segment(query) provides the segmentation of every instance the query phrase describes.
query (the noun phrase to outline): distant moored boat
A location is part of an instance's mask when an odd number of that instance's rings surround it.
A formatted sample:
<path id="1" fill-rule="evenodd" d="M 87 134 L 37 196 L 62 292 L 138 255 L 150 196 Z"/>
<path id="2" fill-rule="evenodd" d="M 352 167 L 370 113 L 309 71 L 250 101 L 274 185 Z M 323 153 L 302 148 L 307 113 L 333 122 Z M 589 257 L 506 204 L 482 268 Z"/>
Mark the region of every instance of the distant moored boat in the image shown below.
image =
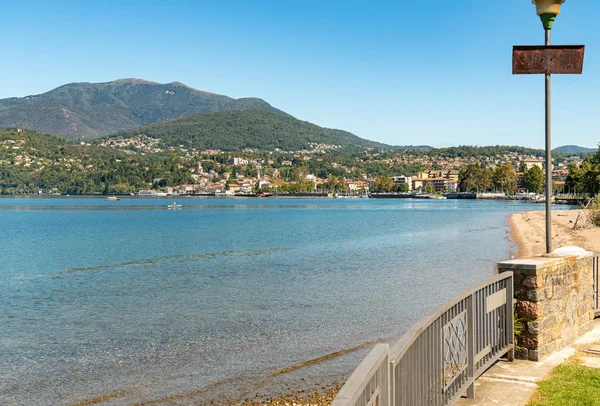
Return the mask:
<path id="1" fill-rule="evenodd" d="M 235 196 L 234 192 L 230 191 L 231 190 L 227 190 L 225 191 L 216 191 L 215 194 L 216 197 L 231 197 Z"/>
<path id="2" fill-rule="evenodd" d="M 171 204 L 167 205 L 167 209 L 172 210 L 181 209 L 182 207 L 182 205 L 175 202 L 174 202 Z"/>

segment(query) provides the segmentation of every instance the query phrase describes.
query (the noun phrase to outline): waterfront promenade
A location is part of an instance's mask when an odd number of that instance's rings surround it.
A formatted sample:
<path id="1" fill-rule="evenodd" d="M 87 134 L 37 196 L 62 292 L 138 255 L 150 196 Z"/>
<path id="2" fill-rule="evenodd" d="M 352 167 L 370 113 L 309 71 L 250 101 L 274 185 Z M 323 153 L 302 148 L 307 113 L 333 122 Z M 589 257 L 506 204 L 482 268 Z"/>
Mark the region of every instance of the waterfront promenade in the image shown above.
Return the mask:
<path id="1" fill-rule="evenodd" d="M 505 406 L 517 406 L 526 405 L 534 392 L 538 387 L 537 383 L 546 377 L 554 368 L 573 356 L 579 355 L 581 361 L 584 365 L 600 369 L 600 353 L 594 354 L 592 349 L 600 345 L 600 319 L 595 319 L 594 324 L 594 329 L 579 339 L 573 345 L 559 351 L 545 358 L 540 362 L 534 362 L 522 360 L 517 360 L 510 362 L 503 360 L 498 362 L 475 382 L 475 399 L 462 398 L 456 403 L 460 406 L 490 405 Z"/>
<path id="2" fill-rule="evenodd" d="M 573 344 L 544 358 L 539 362 L 516 360 L 514 362 L 500 361 L 479 378 L 475 385 L 476 399 L 461 398 L 457 405 L 497 405 L 516 406 L 528 404 L 540 381 L 546 378 L 553 369 L 575 355 L 583 365 L 600 369 L 600 318 L 595 318 L 593 330 L 581 337 Z M 513 239 L 517 244 L 520 257 L 528 257 L 544 253 L 545 212 L 541 211 L 513 213 L 509 220 Z M 600 252 L 600 228 L 596 227 L 584 230 L 573 230 L 573 226 L 581 210 L 571 210 L 552 213 L 553 236 L 553 245 L 556 247 L 577 245 L 589 251 Z"/>

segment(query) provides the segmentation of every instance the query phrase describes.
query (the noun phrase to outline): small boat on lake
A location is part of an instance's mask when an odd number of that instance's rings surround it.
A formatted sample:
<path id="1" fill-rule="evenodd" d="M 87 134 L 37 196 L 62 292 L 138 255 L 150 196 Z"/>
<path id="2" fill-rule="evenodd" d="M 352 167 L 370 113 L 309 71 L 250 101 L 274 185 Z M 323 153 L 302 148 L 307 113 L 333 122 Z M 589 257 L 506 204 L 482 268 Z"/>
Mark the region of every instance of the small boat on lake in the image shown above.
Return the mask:
<path id="1" fill-rule="evenodd" d="M 120 199 L 118 197 L 114 196 L 110 196 L 103 199 L 106 201 L 119 201 Z"/>
<path id="2" fill-rule="evenodd" d="M 175 202 L 174 202 L 171 204 L 167 205 L 167 209 L 170 210 L 174 210 L 181 209 L 182 207 L 182 205 Z"/>

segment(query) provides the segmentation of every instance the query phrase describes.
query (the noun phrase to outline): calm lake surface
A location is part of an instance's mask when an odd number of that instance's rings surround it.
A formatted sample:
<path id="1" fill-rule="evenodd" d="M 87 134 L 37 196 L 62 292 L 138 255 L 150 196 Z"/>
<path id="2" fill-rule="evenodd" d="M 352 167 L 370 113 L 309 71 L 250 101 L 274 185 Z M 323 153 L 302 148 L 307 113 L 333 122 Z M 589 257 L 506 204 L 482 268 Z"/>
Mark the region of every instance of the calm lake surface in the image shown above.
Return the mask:
<path id="1" fill-rule="evenodd" d="M 502 201 L 384 199 L 250 199 L 177 198 L 183 210 L 166 210 L 173 198 L 127 198 L 111 203 L 99 198 L 70 198 L 0 198 L 0 404 L 55 405 L 67 404 L 113 393 L 113 404 L 152 400 L 171 395 L 228 397 L 236 400 L 268 388 L 275 371 L 373 340 L 395 341 L 411 324 L 460 291 L 494 274 L 494 262 L 510 257 L 511 249 L 506 216 L 515 211 L 542 210 L 544 206 Z M 331 381 L 354 370 L 369 347 L 336 359 L 290 372 L 276 390 Z"/>

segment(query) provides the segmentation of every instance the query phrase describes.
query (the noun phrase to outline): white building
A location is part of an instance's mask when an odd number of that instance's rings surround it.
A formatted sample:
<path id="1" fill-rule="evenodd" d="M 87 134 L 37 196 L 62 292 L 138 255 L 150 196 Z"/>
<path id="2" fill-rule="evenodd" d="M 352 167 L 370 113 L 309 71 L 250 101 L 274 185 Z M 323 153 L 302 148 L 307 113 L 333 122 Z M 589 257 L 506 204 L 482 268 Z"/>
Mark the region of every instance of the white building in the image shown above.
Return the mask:
<path id="1" fill-rule="evenodd" d="M 449 180 L 447 184 L 447 191 L 452 192 L 457 192 L 459 183 L 457 180 Z"/>
<path id="2" fill-rule="evenodd" d="M 411 191 L 413 190 L 413 186 L 412 177 L 402 176 L 396 176 L 391 178 L 393 180 L 395 185 L 402 184 L 406 183 L 408 186 L 408 190 Z"/>
<path id="3" fill-rule="evenodd" d="M 236 166 L 241 166 L 248 165 L 249 161 L 247 160 L 246 159 L 233 157 L 228 159 L 228 163 L 229 163 Z"/>

